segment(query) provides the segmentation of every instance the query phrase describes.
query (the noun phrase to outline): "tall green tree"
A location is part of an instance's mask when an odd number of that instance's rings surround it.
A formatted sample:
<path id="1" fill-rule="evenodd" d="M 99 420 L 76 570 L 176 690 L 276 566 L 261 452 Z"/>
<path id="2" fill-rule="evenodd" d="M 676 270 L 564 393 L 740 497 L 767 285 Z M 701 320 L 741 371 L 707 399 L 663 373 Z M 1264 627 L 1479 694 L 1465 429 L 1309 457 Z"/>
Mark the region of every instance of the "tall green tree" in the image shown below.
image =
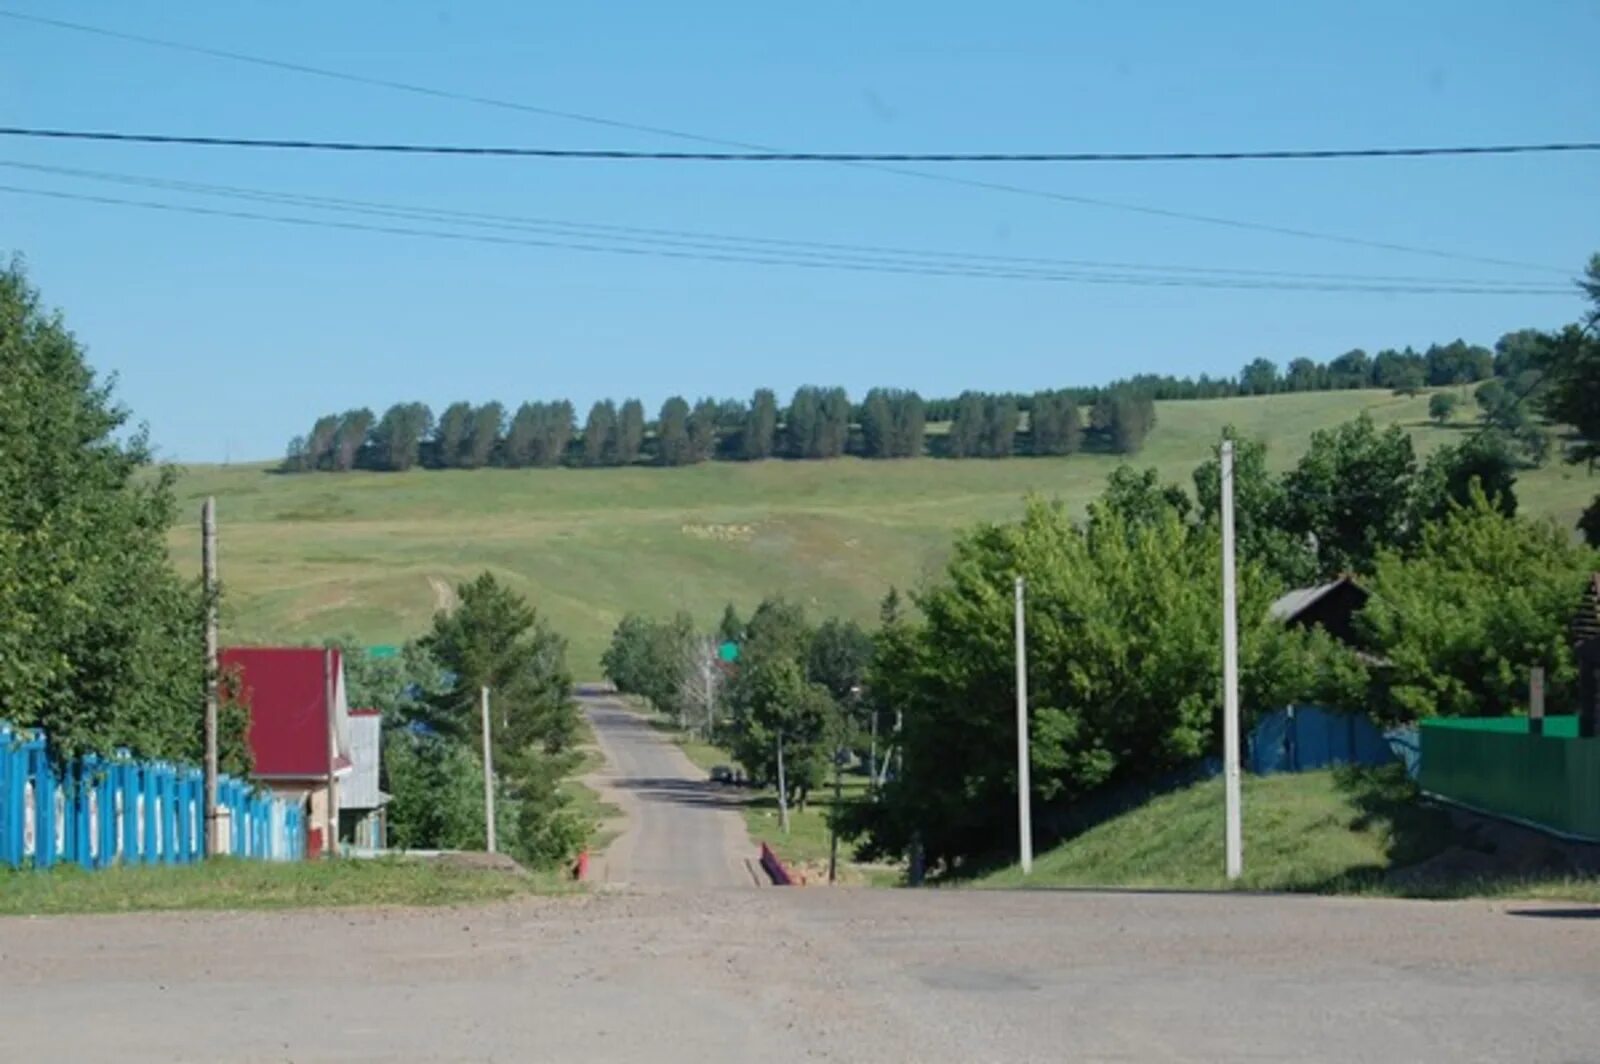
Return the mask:
<path id="1" fill-rule="evenodd" d="M 1240 436 L 1230 424 L 1222 434 L 1234 441 L 1233 487 L 1237 552 L 1239 556 L 1253 558 L 1288 589 L 1308 585 L 1318 577 L 1318 563 L 1311 535 L 1288 530 L 1288 498 L 1284 482 L 1267 468 L 1267 446 L 1263 440 Z M 1193 481 L 1201 519 L 1220 528 L 1221 480 L 1220 444 L 1209 459 L 1194 470 Z"/>
<path id="2" fill-rule="evenodd" d="M 957 400 L 953 418 L 946 440 L 949 456 L 953 458 L 977 457 L 982 453 L 986 412 L 986 400 L 981 393 L 969 391 L 962 394 Z"/>
<path id="3" fill-rule="evenodd" d="M 462 450 L 460 464 L 464 468 L 481 468 L 490 464 L 494 457 L 504 424 L 504 406 L 496 401 L 491 401 L 476 408 L 473 412 L 465 444 Z"/>
<path id="4" fill-rule="evenodd" d="M 340 420 L 339 415 L 325 415 L 318 418 L 307 438 L 303 455 L 305 467 L 310 470 L 326 470 L 334 468 Z"/>
<path id="5" fill-rule="evenodd" d="M 449 405 L 439 417 L 433 437 L 435 463 L 442 468 L 455 468 L 462 464 L 467 441 L 472 429 L 473 407 L 468 402 L 454 402 Z"/>
<path id="6" fill-rule="evenodd" d="M 852 414 L 852 405 L 844 388 L 830 388 L 822 391 L 819 402 L 819 416 L 817 430 L 811 448 L 813 458 L 837 458 L 845 453 L 849 439 Z"/>
<path id="7" fill-rule="evenodd" d="M 566 858 L 582 838 L 582 827 L 572 815 L 558 785 L 577 763 L 572 751 L 578 728 L 577 708 L 571 696 L 572 679 L 565 662 L 566 645 L 525 599 L 486 573 L 458 588 L 459 605 L 452 611 L 436 613 L 430 632 L 418 643 L 451 679 L 448 687 L 429 700 L 423 720 L 436 733 L 457 743 L 478 732 L 481 690 L 486 687 L 491 691 L 490 734 L 498 784 L 503 790 L 516 829 L 508 848 L 524 860 L 541 865 Z"/>
<path id="8" fill-rule="evenodd" d="M 617 414 L 614 404 L 609 400 L 601 400 L 592 405 L 583 433 L 583 464 L 593 467 L 612 464 L 616 451 L 616 440 Z"/>
<path id="9" fill-rule="evenodd" d="M 1066 392 L 1041 392 L 1034 395 L 1030 412 L 1030 450 L 1032 454 L 1041 456 L 1070 454 L 1078 450 L 1081 428 L 1078 407 L 1074 396 Z"/>
<path id="10" fill-rule="evenodd" d="M 696 463 L 710 460 L 716 453 L 721 410 L 717 401 L 710 398 L 702 398 L 697 402 L 687 418 L 687 452 L 689 461 Z"/>
<path id="11" fill-rule="evenodd" d="M 575 431 L 576 415 L 573 405 L 567 400 L 560 400 L 545 405 L 544 415 L 541 421 L 542 430 L 539 435 L 539 443 L 535 453 L 535 464 L 542 467 L 551 467 L 561 464 L 565 459 Z"/>
<path id="12" fill-rule="evenodd" d="M 126 747 L 145 757 L 198 761 L 202 752 L 203 636 L 204 603 L 199 589 L 173 571 L 167 536 L 178 514 L 172 468 L 154 466 L 143 432 L 127 432 L 128 412 L 117 403 L 110 384 L 97 379 L 62 315 L 45 309 L 18 262 L 0 269 L 0 604 L 0 713 L 15 726 L 44 728 L 53 754 L 62 757 Z M 224 748 L 243 735 L 241 714 L 224 716 Z"/>
<path id="13" fill-rule="evenodd" d="M 1547 376 L 1543 393 L 1538 400 L 1542 413 L 1552 421 L 1572 426 L 1575 437 L 1566 449 L 1566 461 L 1584 464 L 1592 471 L 1600 457 L 1600 253 L 1590 259 L 1580 285 L 1590 303 L 1582 320 L 1563 329 L 1545 343 L 1540 361 Z M 1600 547 L 1600 493 L 1579 523 L 1590 543 Z"/>
<path id="14" fill-rule="evenodd" d="M 1027 578 L 1032 787 L 1039 808 L 1073 801 L 1110 784 L 1150 780 L 1219 748 L 1221 636 L 1216 603 L 1220 558 L 1215 528 L 1189 526 L 1175 509 L 1131 526 L 1119 513 L 1094 506 L 1087 526 L 1075 525 L 1060 507 L 1031 500 L 1020 522 L 972 528 L 957 539 L 947 571 L 918 598 L 924 621 L 881 638 L 868 685 L 891 693 L 904 716 L 904 771 L 852 827 L 864 834 L 868 854 L 905 854 L 919 837 L 933 866 L 949 870 L 1005 847 L 1015 831 L 1015 761 L 1012 592 L 1016 575 Z M 1251 559 L 1244 559 L 1238 575 L 1242 693 L 1246 713 L 1311 696 L 1346 705 L 1364 694 L 1365 677 L 1355 659 L 1323 635 L 1287 629 L 1266 617 L 1277 586 Z"/>
<path id="15" fill-rule="evenodd" d="M 800 459 L 816 457 L 815 448 L 820 420 L 822 416 L 819 389 L 809 386 L 802 386 L 796 390 L 787 411 L 784 424 L 785 450 L 789 457 Z"/>
<path id="16" fill-rule="evenodd" d="M 775 394 L 769 389 L 762 388 L 754 393 L 741 437 L 742 457 L 746 460 L 760 460 L 772 457 L 775 452 L 775 441 L 778 423 L 778 409 Z"/>
<path id="17" fill-rule="evenodd" d="M 348 411 L 341 415 L 335 435 L 332 460 L 334 471 L 346 472 L 354 469 L 374 422 L 374 415 L 370 409 L 361 408 Z"/>
<path id="18" fill-rule="evenodd" d="M 1380 431 L 1366 413 L 1334 429 L 1314 432 L 1308 450 L 1284 480 L 1283 529 L 1298 537 L 1314 537 L 1318 577 L 1329 578 L 1344 572 L 1370 572 L 1379 549 L 1407 541 L 1416 466 L 1411 436 L 1397 424 Z"/>
<path id="19" fill-rule="evenodd" d="M 1269 359 L 1257 358 L 1243 368 L 1239 376 L 1239 389 L 1242 395 L 1268 395 L 1280 391 L 1282 383 L 1277 365 Z"/>
<path id="20" fill-rule="evenodd" d="M 1502 715 L 1518 711 L 1524 704 L 1530 667 L 1543 666 L 1551 706 L 1564 708 L 1574 704 L 1576 676 L 1567 627 L 1589 576 L 1600 562 L 1594 552 L 1574 546 L 1565 532 L 1552 524 L 1508 516 L 1474 486 L 1470 501 L 1424 527 L 1420 544 L 1409 554 L 1388 548 L 1379 552 L 1370 585 L 1372 596 L 1357 620 L 1372 646 L 1386 659 L 1381 708 L 1394 717 Z"/>
<path id="21" fill-rule="evenodd" d="M 1518 502 L 1514 489 L 1518 462 L 1504 436 L 1496 432 L 1479 432 L 1469 437 L 1460 444 L 1445 446 L 1431 454 L 1417 477 L 1415 488 L 1413 528 L 1421 528 L 1427 523 L 1444 519 L 1453 508 L 1472 504 L 1475 492 L 1481 492 L 1491 505 L 1507 516 L 1516 514 Z"/>
<path id="22" fill-rule="evenodd" d="M 421 441 L 433 430 L 433 416 L 426 403 L 396 403 L 387 410 L 373 432 L 374 459 L 379 468 L 391 471 L 405 471 L 415 466 L 419 460 Z"/>
<path id="23" fill-rule="evenodd" d="M 913 391 L 896 393 L 891 403 L 894 421 L 894 431 L 891 450 L 894 457 L 921 457 L 923 453 L 926 422 L 925 405 L 920 395 Z"/>
<path id="24" fill-rule="evenodd" d="M 873 388 L 867 393 L 862 404 L 860 419 L 862 434 L 862 454 L 869 458 L 885 458 L 894 456 L 895 430 L 895 418 L 888 391 L 881 388 Z"/>
<path id="25" fill-rule="evenodd" d="M 1020 412 L 1016 402 L 1011 396 L 991 396 L 986 399 L 980 449 L 981 455 L 991 458 L 1010 457 L 1013 453 L 1017 428 L 1020 423 Z"/>
<path id="26" fill-rule="evenodd" d="M 1449 392 L 1437 392 L 1430 397 L 1428 410 L 1430 418 L 1438 424 L 1443 425 L 1451 420 L 1459 404 L 1459 397 Z"/>
<path id="27" fill-rule="evenodd" d="M 665 401 L 660 410 L 657 426 L 656 441 L 657 459 L 660 465 L 679 466 L 688 464 L 692 459 L 692 448 L 689 432 L 690 407 L 681 396 L 672 396 Z"/>
<path id="28" fill-rule="evenodd" d="M 637 461 L 640 456 L 646 432 L 646 426 L 643 407 L 639 399 L 628 399 L 620 408 L 617 431 L 616 460 L 619 465 L 630 465 Z"/>

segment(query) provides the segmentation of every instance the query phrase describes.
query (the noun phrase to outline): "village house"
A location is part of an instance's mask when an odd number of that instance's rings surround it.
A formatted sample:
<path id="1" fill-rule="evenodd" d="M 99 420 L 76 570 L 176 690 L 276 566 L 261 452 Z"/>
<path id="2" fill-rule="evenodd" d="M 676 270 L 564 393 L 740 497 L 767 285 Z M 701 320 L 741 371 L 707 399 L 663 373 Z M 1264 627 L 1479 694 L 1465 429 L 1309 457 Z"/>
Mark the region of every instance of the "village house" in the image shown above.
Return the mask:
<path id="1" fill-rule="evenodd" d="M 253 759 L 252 779 L 282 798 L 301 802 L 306 813 L 306 855 L 317 856 L 329 845 L 329 839 L 374 850 L 383 845 L 382 807 L 387 798 L 378 788 L 380 762 L 379 719 L 376 711 L 349 709 L 341 654 L 336 648 L 233 647 L 222 650 L 219 663 L 224 676 L 250 710 L 248 739 Z"/>

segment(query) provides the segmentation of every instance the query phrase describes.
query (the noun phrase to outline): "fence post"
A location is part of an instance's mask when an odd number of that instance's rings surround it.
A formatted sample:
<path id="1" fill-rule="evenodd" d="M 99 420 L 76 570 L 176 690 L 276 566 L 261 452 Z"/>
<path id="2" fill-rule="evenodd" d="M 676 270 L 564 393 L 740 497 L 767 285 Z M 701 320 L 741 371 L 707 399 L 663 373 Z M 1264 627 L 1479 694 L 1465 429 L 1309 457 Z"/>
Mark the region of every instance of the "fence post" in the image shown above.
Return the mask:
<path id="1" fill-rule="evenodd" d="M 20 774 L 16 767 L 16 746 L 10 726 L 0 721 L 0 862 L 15 868 L 20 864 L 20 848 L 22 832 Z"/>
<path id="2" fill-rule="evenodd" d="M 53 866 L 56 855 L 55 805 L 56 797 L 56 781 L 45 751 L 45 738 L 40 732 L 39 736 L 31 746 L 32 773 L 34 778 L 35 818 L 35 844 L 34 863 L 36 867 L 48 868 Z"/>

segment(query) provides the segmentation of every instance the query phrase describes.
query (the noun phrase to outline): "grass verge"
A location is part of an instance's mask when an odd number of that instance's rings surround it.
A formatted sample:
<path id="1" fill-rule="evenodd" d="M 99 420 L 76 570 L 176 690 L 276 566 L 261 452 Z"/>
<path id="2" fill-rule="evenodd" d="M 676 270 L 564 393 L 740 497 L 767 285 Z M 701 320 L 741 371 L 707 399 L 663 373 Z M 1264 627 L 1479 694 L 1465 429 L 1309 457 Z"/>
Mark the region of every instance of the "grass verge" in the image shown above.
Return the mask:
<path id="1" fill-rule="evenodd" d="M 1414 788 L 1398 768 L 1378 770 L 1342 770 L 1243 778 L 1244 876 L 1232 885 L 1224 877 L 1222 780 L 1214 779 L 1164 795 L 1097 825 L 1041 855 L 1027 878 L 1013 865 L 973 880 L 976 887 L 1109 887 L 1165 889 L 1239 889 L 1425 897 L 1534 897 L 1600 902 L 1600 880 L 1508 870 L 1505 874 L 1462 871 L 1487 864 L 1480 838 L 1458 826 L 1448 811 L 1418 801 Z"/>
<path id="2" fill-rule="evenodd" d="M 603 850 L 619 833 L 618 822 L 622 812 L 615 804 L 603 800 L 598 792 L 583 781 L 582 777 L 601 769 L 605 762 L 588 720 L 580 717 L 580 735 L 578 743 L 581 759 L 572 774 L 562 782 L 560 789 L 567 799 L 567 809 L 583 823 L 585 830 L 584 847 L 592 852 Z"/>
<path id="3" fill-rule="evenodd" d="M 252 862 L 223 859 L 190 866 L 125 867 L 88 872 L 74 866 L 0 872 L 0 916 L 178 910 L 260 910 L 321 907 L 378 906 L 434 906 L 487 902 L 543 893 L 560 893 L 574 889 L 557 873 L 527 873 L 502 867 L 476 867 L 447 859 L 385 859 L 279 863 Z"/>

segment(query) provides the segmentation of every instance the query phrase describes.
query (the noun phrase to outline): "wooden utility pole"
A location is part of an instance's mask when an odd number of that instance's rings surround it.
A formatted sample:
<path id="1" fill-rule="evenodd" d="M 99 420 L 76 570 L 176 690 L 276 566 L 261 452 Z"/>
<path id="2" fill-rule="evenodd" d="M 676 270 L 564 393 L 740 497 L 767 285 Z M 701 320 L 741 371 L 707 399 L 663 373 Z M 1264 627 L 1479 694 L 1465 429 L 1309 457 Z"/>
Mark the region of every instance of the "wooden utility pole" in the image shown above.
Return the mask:
<path id="1" fill-rule="evenodd" d="M 490 689 L 485 685 L 481 690 L 482 739 L 484 771 L 484 795 L 486 838 L 486 848 L 489 853 L 497 852 L 496 840 L 494 778 L 491 737 L 490 714 Z"/>
<path id="2" fill-rule="evenodd" d="M 336 857 L 337 843 L 336 761 L 337 745 L 336 688 L 333 660 L 335 651 L 331 648 L 324 648 L 324 676 L 325 716 L 327 760 L 326 765 L 326 794 L 324 824 L 324 857 L 331 858 Z"/>
<path id="3" fill-rule="evenodd" d="M 1242 873 L 1242 847 L 1239 708 L 1235 560 L 1233 441 L 1224 439 L 1220 449 L 1220 474 L 1223 600 L 1224 759 L 1225 813 L 1225 871 L 1229 881 L 1238 879 Z"/>
<path id="4" fill-rule="evenodd" d="M 218 702 L 219 656 L 217 556 L 215 506 L 214 497 L 207 497 L 202 508 L 203 591 L 205 614 L 205 647 L 204 796 L 205 851 L 208 856 L 217 856 L 221 851 L 218 823 Z"/>

